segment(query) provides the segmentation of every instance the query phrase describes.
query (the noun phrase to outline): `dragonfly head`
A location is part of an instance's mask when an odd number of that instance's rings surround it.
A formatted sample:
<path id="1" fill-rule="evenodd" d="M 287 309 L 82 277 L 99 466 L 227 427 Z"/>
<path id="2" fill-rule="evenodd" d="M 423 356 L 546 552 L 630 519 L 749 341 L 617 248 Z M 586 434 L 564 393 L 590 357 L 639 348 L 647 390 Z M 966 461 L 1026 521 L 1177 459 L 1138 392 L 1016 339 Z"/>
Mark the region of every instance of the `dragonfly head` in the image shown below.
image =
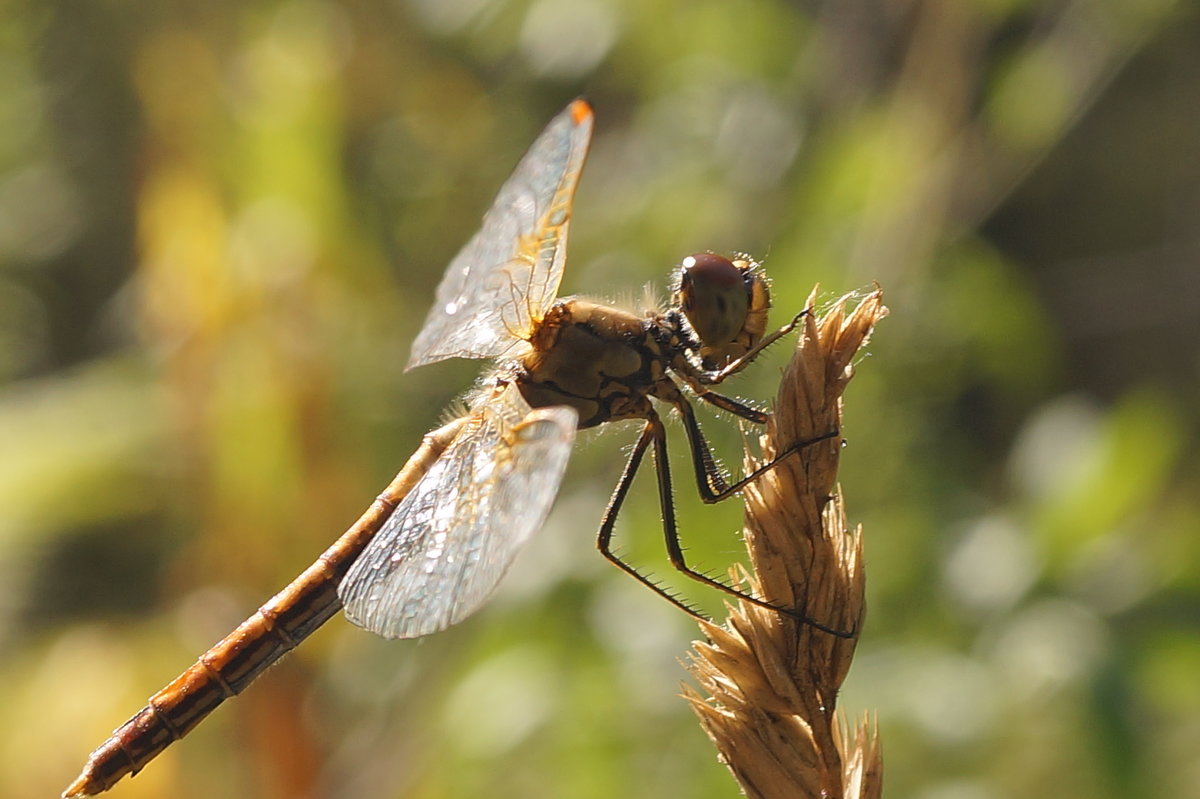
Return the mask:
<path id="1" fill-rule="evenodd" d="M 766 329 L 767 313 L 770 303 L 767 281 L 758 264 L 748 256 L 737 254 L 734 259 L 711 253 L 698 253 L 684 258 L 679 268 L 674 298 L 675 305 L 681 309 L 699 344 L 697 352 L 705 369 L 717 369 L 751 349 L 761 338 Z"/>

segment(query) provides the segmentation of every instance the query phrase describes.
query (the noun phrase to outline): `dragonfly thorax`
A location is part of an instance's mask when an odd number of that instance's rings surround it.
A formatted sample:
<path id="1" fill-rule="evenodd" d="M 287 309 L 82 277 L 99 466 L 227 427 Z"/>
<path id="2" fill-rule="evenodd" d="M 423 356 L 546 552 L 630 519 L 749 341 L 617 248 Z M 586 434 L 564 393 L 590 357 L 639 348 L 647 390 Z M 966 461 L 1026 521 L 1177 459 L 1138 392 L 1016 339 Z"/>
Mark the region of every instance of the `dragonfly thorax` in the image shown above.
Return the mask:
<path id="1" fill-rule="evenodd" d="M 646 317 L 625 310 L 580 299 L 566 299 L 555 302 L 532 328 L 529 351 L 516 363 L 512 378 L 531 407 L 571 406 L 578 412 L 580 429 L 609 421 L 652 416 L 650 397 L 676 404 L 680 388 L 667 372 L 674 372 L 694 387 L 706 373 L 718 370 L 751 350 L 763 337 L 770 300 L 766 280 L 755 262 L 744 255 L 735 260 L 705 252 L 685 258 L 679 270 L 672 308 Z"/>
<path id="2" fill-rule="evenodd" d="M 519 361 L 514 379 L 526 400 L 532 407 L 571 406 L 579 412 L 579 428 L 591 427 L 606 421 L 647 417 L 649 397 L 672 393 L 677 388 L 666 372 L 679 355 L 669 344 L 676 337 L 664 334 L 660 319 L 643 317 L 628 311 L 580 299 L 567 299 L 555 303 L 536 326 L 530 339 L 531 349 Z"/>

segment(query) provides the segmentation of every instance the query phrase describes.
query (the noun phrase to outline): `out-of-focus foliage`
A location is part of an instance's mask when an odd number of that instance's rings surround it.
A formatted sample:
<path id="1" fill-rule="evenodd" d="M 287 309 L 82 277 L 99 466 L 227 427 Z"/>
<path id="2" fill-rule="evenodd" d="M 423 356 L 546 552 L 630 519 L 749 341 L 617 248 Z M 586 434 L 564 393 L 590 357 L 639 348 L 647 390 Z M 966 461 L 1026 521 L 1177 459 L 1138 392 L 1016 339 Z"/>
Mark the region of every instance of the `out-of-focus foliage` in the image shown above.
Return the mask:
<path id="1" fill-rule="evenodd" d="M 797 310 L 816 280 L 832 296 L 879 281 L 893 309 L 848 395 L 843 491 L 868 537 L 870 615 L 842 707 L 879 711 L 890 796 L 953 798 L 1200 796 L 1200 464 L 1196 457 L 1200 315 L 1200 17 L 1194 4 L 1164 0 L 770 0 L 675 2 L 445 0 L 113 3 L 96 0 L 15 0 L 0 19 L 0 791 L 12 799 L 56 795 L 112 727 L 301 569 L 363 509 L 478 368 L 464 362 L 400 371 L 437 279 L 532 136 L 569 98 L 585 92 L 597 106 L 597 138 L 580 189 L 565 291 L 634 296 L 691 250 L 742 250 L 766 257 L 780 310 Z M 675 693 L 693 625 L 595 556 L 590 538 L 632 430 L 590 436 L 579 449 L 551 521 L 485 613 L 422 643 L 384 643 L 337 619 L 113 797 L 725 797 L 736 791 Z M 702 508 L 682 481 L 680 519 L 696 560 L 718 569 L 736 555 L 737 507 Z M 664 574 L 653 485 L 642 479 L 619 531 L 631 556 Z M 746 397 L 770 396 L 783 348 L 735 388 Z M 712 420 L 716 445 L 735 463 L 739 434 Z"/>

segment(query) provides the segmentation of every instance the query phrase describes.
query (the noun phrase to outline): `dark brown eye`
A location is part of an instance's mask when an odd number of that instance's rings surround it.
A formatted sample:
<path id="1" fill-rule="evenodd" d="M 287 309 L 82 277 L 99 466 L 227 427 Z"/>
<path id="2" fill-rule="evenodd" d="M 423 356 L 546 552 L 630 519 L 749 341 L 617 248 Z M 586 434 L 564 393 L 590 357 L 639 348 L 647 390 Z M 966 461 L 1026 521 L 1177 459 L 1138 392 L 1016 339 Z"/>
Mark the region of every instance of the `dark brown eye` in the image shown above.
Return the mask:
<path id="1" fill-rule="evenodd" d="M 682 261 L 679 294 L 679 301 L 690 324 L 703 344 L 710 347 L 716 347 L 732 341 L 742 332 L 749 306 L 749 296 L 745 281 L 745 273 L 729 259 L 712 253 L 699 253 L 687 257 Z"/>
<path id="2" fill-rule="evenodd" d="M 685 257 L 681 264 L 684 280 L 690 282 L 699 282 L 727 289 L 743 286 L 743 273 L 726 257 L 712 253 L 698 253 Z"/>

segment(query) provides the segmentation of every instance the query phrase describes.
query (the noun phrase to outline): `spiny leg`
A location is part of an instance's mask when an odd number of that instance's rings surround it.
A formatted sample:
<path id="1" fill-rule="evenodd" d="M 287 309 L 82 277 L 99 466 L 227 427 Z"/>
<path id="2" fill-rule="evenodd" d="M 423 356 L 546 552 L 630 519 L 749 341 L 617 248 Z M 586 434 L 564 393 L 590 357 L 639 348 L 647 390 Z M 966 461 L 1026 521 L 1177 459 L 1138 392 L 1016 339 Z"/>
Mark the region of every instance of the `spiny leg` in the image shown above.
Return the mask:
<path id="1" fill-rule="evenodd" d="M 794 316 L 792 320 L 775 331 L 762 339 L 752 348 L 716 372 L 700 372 L 697 378 L 702 385 L 716 385 L 750 365 L 763 351 L 782 337 L 794 330 L 801 320 L 811 313 L 811 309 L 805 309 Z"/>
<path id="2" fill-rule="evenodd" d="M 751 595 L 704 573 L 696 571 L 688 565 L 679 538 L 675 517 L 665 429 L 658 417 L 648 420 L 646 431 L 650 431 L 655 448 L 655 462 L 665 543 L 669 560 L 676 569 L 692 579 L 745 601 L 780 613 L 828 634 L 842 638 L 853 638 L 858 632 L 835 629 L 809 617 L 797 610 L 783 607 Z M 735 483 L 712 495 L 714 503 L 731 496 L 747 484 L 778 463 L 781 458 L 776 458 Z M 803 446 L 836 436 L 836 431 L 789 448 L 781 457 L 786 457 Z M 702 496 L 708 491 L 698 471 L 697 476 Z M 704 442 L 701 433 L 698 440 Z M 692 611 L 699 618 L 705 618 Z"/>
<path id="3" fill-rule="evenodd" d="M 717 501 L 713 498 L 726 491 L 729 485 L 726 476 L 716 461 L 694 415 L 693 409 L 683 396 L 676 391 L 673 396 L 667 395 L 666 400 L 676 407 L 683 419 L 693 461 L 693 465 L 702 498 L 707 502 Z M 739 401 L 705 389 L 697 395 L 710 404 L 757 424 L 765 424 L 769 418 L 767 414 L 749 407 Z"/>
<path id="4" fill-rule="evenodd" d="M 611 545 L 616 519 L 643 459 L 646 451 L 654 437 L 655 423 L 661 428 L 661 423 L 656 417 L 652 420 L 648 420 L 632 450 L 624 470 L 615 488 L 602 518 L 597 535 L 597 547 L 604 557 L 620 569 L 676 606 L 695 617 L 707 620 L 705 616 L 623 559 L 613 551 Z"/>
<path id="5" fill-rule="evenodd" d="M 708 372 L 701 370 L 689 361 L 676 362 L 671 366 L 696 394 L 703 400 L 717 407 L 747 420 L 760 424 L 765 424 L 769 417 L 765 412 L 755 409 L 736 399 L 711 391 L 706 387 L 719 384 L 729 377 L 740 372 L 752 363 L 768 347 L 793 330 L 803 318 L 811 313 L 811 309 L 805 309 L 796 315 L 786 324 L 761 340 L 753 347 L 718 371 Z"/>
<path id="6" fill-rule="evenodd" d="M 782 607 L 752 596 L 705 574 L 695 571 L 687 564 L 679 538 L 672 494 L 665 430 L 660 418 L 651 410 L 641 434 L 633 449 L 603 516 L 597 536 L 597 547 L 606 559 L 676 606 L 695 617 L 707 621 L 707 617 L 642 573 L 615 553 L 611 546 L 615 522 L 649 445 L 654 443 L 656 471 L 665 542 L 668 556 L 673 566 L 688 577 L 728 594 L 795 619 L 825 633 L 844 638 L 853 638 L 857 632 L 837 630 L 810 618 L 795 610 Z M 718 499 L 730 496 L 776 463 L 778 458 L 715 495 Z"/>
<path id="7" fill-rule="evenodd" d="M 689 443 L 698 490 L 704 503 L 712 504 L 726 499 L 739 491 L 752 481 L 773 468 L 784 459 L 812 444 L 836 437 L 840 433 L 836 429 L 811 439 L 797 442 L 737 481 L 730 483 L 717 464 L 692 408 L 682 394 L 666 398 L 680 413 Z"/>
<path id="8" fill-rule="evenodd" d="M 738 400 L 707 390 L 695 392 L 699 398 L 715 407 L 757 424 L 765 424 L 769 418 L 767 413 L 751 407 Z"/>

